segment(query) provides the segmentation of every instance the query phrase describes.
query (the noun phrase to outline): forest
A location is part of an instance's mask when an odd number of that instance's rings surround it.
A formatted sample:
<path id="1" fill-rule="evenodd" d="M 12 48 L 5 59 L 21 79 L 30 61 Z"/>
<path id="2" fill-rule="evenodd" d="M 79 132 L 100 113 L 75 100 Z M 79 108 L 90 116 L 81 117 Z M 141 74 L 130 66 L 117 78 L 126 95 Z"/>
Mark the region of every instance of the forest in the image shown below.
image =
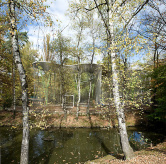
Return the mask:
<path id="1" fill-rule="evenodd" d="M 128 162 L 141 163 L 141 160 L 152 163 L 166 163 L 166 139 L 165 135 L 166 117 L 166 0 L 60 0 L 0 0 L 0 53 L 0 163 L 18 163 L 22 164 L 35 163 L 99 163 L 109 163 Z"/>

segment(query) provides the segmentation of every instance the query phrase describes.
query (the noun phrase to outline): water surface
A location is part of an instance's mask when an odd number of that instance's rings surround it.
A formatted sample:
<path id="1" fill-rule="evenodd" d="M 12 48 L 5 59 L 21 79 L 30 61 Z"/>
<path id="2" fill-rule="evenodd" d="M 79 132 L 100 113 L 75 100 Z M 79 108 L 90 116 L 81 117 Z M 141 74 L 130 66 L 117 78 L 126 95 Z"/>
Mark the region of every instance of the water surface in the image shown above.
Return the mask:
<path id="1" fill-rule="evenodd" d="M 97 158 L 102 157 L 108 154 L 116 155 L 122 152 L 120 146 L 120 141 L 118 131 L 115 129 L 106 130 L 108 129 L 53 129 L 45 130 L 33 129 L 30 133 L 30 143 L 29 164 L 52 164 L 57 163 L 55 164 L 72 163 L 70 164 L 79 163 L 84 163 L 85 161 L 92 160 Z M 0 140 L 1 148 L 0 152 L 1 158 L 1 164 L 19 163 L 20 158 L 22 133 L 22 130 L 18 130 L 4 127 L 0 127 Z M 159 143 L 163 139 L 163 135 L 150 132 L 146 132 L 140 129 L 136 129 L 130 128 L 128 132 L 130 143 L 134 150 L 139 150 L 147 147 L 150 143 L 155 144 Z"/>

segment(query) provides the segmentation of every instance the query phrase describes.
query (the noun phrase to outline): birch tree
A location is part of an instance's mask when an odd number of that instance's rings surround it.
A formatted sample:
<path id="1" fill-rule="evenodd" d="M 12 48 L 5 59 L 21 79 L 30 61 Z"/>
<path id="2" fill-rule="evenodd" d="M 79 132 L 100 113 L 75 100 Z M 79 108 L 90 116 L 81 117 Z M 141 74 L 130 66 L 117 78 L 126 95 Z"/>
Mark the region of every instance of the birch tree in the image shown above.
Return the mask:
<path id="1" fill-rule="evenodd" d="M 27 84 L 25 71 L 24 69 L 21 61 L 19 48 L 18 43 L 18 39 L 16 22 L 15 7 L 16 3 L 12 0 L 10 1 L 9 2 L 9 12 L 11 27 L 11 31 L 12 43 L 14 60 L 16 64 L 17 68 L 19 72 L 21 84 L 22 90 L 22 98 L 23 116 L 23 134 L 21 150 L 21 157 L 20 162 L 21 164 L 28 163 L 29 143 L 29 128 L 28 117 L 29 113 L 28 100 L 28 86 Z"/>
<path id="2" fill-rule="evenodd" d="M 18 40 L 17 17 L 19 14 L 17 13 L 16 15 L 16 7 L 20 13 L 24 14 L 30 19 L 34 18 L 34 20 L 37 20 L 38 19 L 40 15 L 44 15 L 46 8 L 43 4 L 43 1 L 30 1 L 26 0 L 24 1 L 20 0 L 18 1 L 12 0 L 8 0 L 8 3 L 4 2 L 4 4 L 8 4 L 9 13 L 10 27 L 10 32 L 12 40 L 12 45 L 13 51 L 14 61 L 18 70 L 21 83 L 22 91 L 22 97 L 23 117 L 23 133 L 21 150 L 21 154 L 20 163 L 22 164 L 26 164 L 28 163 L 29 149 L 29 124 L 28 119 L 29 115 L 28 98 L 28 86 L 26 78 L 26 74 L 21 60 L 19 47 Z M 45 21 L 49 22 L 48 17 L 46 17 Z"/>
<path id="3" fill-rule="evenodd" d="M 86 112 L 88 117 L 90 118 L 90 112 L 89 112 L 91 96 L 93 95 L 91 95 L 92 89 L 92 82 L 94 74 L 95 74 L 93 68 L 94 60 L 97 49 L 97 43 L 95 43 L 99 40 L 97 40 L 99 36 L 99 32 L 101 28 L 101 24 L 94 18 L 95 12 L 90 12 L 92 13 L 87 13 L 87 18 L 88 22 L 87 29 L 89 30 L 89 34 L 92 41 L 92 43 L 87 46 L 89 46 L 88 50 L 90 54 L 89 56 L 90 60 L 90 68 L 89 77 L 90 75 L 89 80 L 89 88 L 88 97 L 87 110 Z M 98 78 L 97 80 L 99 80 Z"/>
<path id="4" fill-rule="evenodd" d="M 78 12 L 74 10 L 73 11 L 74 7 L 72 2 L 70 5 L 70 10 L 71 10 L 69 14 L 73 22 L 72 27 L 76 32 L 76 39 L 72 41 L 76 42 L 75 43 L 75 46 L 73 48 L 73 57 L 75 57 L 77 62 L 77 74 L 76 79 L 78 95 L 77 103 L 77 107 L 76 118 L 78 119 L 79 112 L 80 108 L 81 92 L 81 67 L 80 69 L 81 60 L 83 60 L 83 46 L 82 48 L 83 42 L 83 38 L 84 34 L 83 33 L 85 29 L 87 23 L 85 19 L 85 13 L 78 13 Z"/>
<path id="5" fill-rule="evenodd" d="M 124 107 L 123 106 L 120 99 L 119 88 L 119 81 L 118 72 L 116 51 L 117 51 L 115 40 L 115 29 L 116 25 L 115 24 L 115 20 L 117 20 L 117 17 L 120 16 L 125 20 L 125 23 L 121 24 L 120 22 L 120 26 L 124 29 L 121 30 L 124 30 L 133 18 L 144 6 L 148 1 L 148 0 L 145 1 L 141 4 L 138 7 L 133 13 L 127 13 L 127 15 L 124 19 L 119 10 L 125 12 L 123 8 L 123 10 L 121 10 L 121 6 L 130 5 L 126 3 L 128 2 L 126 1 L 117 1 L 111 0 L 110 2 L 106 0 L 105 2 L 109 11 L 109 24 L 107 25 L 104 19 L 102 19 L 105 24 L 106 27 L 109 34 L 110 46 L 109 51 L 110 49 L 111 62 L 112 74 L 113 94 L 114 99 L 114 103 L 116 110 L 118 121 L 120 136 L 122 149 L 124 153 L 126 159 L 132 158 L 134 155 L 132 148 L 130 146 L 127 133 L 125 121 Z M 98 9 L 98 11 L 102 18 L 102 15 L 101 10 L 100 10 L 96 1 L 97 0 L 94 0 L 96 8 Z M 127 8 L 126 6 L 125 11 Z"/>
<path id="6" fill-rule="evenodd" d="M 80 1 L 79 5 L 75 5 L 77 9 L 77 11 L 81 10 L 85 10 L 89 12 L 93 10 L 97 10 L 98 14 L 99 14 L 103 22 L 103 24 L 106 30 L 108 38 L 109 47 L 108 49 L 111 61 L 112 79 L 113 94 L 114 102 L 114 107 L 115 105 L 118 121 L 119 129 L 122 148 L 123 151 L 126 159 L 132 158 L 134 155 L 132 148 L 130 146 L 127 133 L 125 121 L 124 107 L 122 101 L 120 97 L 119 71 L 118 66 L 118 47 L 120 38 L 131 24 L 133 20 L 148 2 L 150 0 L 143 0 L 145 1 L 140 0 L 136 1 L 116 0 L 103 0 L 99 1 L 95 0 L 90 0 L 88 1 Z M 106 18 L 106 14 L 107 12 L 108 16 Z M 89 6 L 90 3 L 90 8 Z"/>
<path id="7" fill-rule="evenodd" d="M 125 11 L 129 8 L 130 8 L 130 4 L 127 3 L 127 1 L 105 1 L 108 7 L 109 13 L 109 26 L 106 25 L 107 31 L 108 29 L 110 44 L 110 49 L 109 47 L 111 59 L 112 77 L 113 91 L 114 103 L 116 110 L 118 121 L 120 136 L 122 149 L 124 153 L 126 159 L 132 158 L 134 155 L 132 148 L 131 148 L 129 143 L 128 138 L 125 121 L 124 107 L 121 102 L 120 98 L 119 89 L 119 84 L 118 69 L 116 60 L 117 60 L 116 52 L 117 50 L 115 40 L 115 31 L 118 25 L 115 25 L 115 20 L 117 20 L 117 17 L 121 17 L 121 19 L 124 19 L 124 24 L 123 22 L 121 23 L 118 22 L 121 28 L 122 28 L 122 32 L 124 31 L 127 26 L 128 25 L 129 25 L 132 20 L 141 10 L 148 2 L 148 0 L 147 0 L 143 2 L 138 2 L 140 3 L 134 11 L 135 12 L 129 12 Z M 94 0 L 96 6 L 100 14 L 101 16 L 102 14 L 97 4 L 96 0 Z M 122 16 L 120 12 L 122 12 L 127 15 L 125 16 L 127 17 Z M 134 2 L 130 2 L 132 5 L 136 3 Z M 124 9 L 123 6 L 126 6 Z"/>
<path id="8" fill-rule="evenodd" d="M 82 52 L 80 46 L 82 38 L 82 34 L 84 29 L 84 25 L 83 18 L 80 19 L 79 17 L 78 20 L 79 18 L 78 23 L 78 27 L 77 31 L 78 29 L 77 38 L 76 52 L 75 56 L 77 59 L 77 66 L 78 64 L 77 70 L 78 74 L 77 72 L 77 88 L 78 94 L 77 105 L 77 109 L 76 118 L 78 119 L 79 112 L 80 108 L 81 92 L 81 71 L 80 67 L 81 61 Z"/>

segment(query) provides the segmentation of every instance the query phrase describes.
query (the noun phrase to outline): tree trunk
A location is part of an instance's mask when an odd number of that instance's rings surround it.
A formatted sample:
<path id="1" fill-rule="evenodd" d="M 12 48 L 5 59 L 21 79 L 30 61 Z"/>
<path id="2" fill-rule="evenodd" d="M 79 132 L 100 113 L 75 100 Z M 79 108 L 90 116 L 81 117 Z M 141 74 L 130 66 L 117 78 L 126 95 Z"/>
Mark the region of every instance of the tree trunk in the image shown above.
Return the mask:
<path id="1" fill-rule="evenodd" d="M 91 75 L 90 73 L 90 77 L 89 81 L 90 79 L 89 84 L 89 89 L 88 98 L 87 111 L 86 110 L 88 118 L 90 118 L 90 112 L 89 111 L 90 105 L 91 91 L 91 84 L 92 82 L 91 81 L 92 77 L 91 79 Z"/>
<path id="2" fill-rule="evenodd" d="M 87 114 L 88 118 L 90 118 L 90 114 L 89 110 L 90 106 L 91 90 L 92 86 L 92 78 L 93 74 L 91 73 L 95 73 L 93 71 L 93 67 L 92 66 L 95 52 L 95 40 L 94 35 L 93 37 L 92 35 L 93 41 L 93 50 L 91 62 L 90 73 L 89 86 L 88 102 L 87 107 Z M 92 34 L 93 35 L 93 31 Z"/>
<path id="3" fill-rule="evenodd" d="M 79 113 L 80 107 L 80 101 L 81 95 L 81 91 L 80 87 L 81 81 L 80 69 L 78 68 L 79 69 L 78 72 L 78 82 L 77 86 L 78 94 L 77 107 L 76 119 L 78 120 Z M 79 68 L 79 63 L 78 66 Z"/>
<path id="4" fill-rule="evenodd" d="M 134 153 L 132 148 L 130 146 L 128 138 L 126 126 L 125 119 L 124 109 L 123 108 L 120 101 L 119 88 L 118 70 L 117 68 L 116 61 L 116 55 L 115 50 L 112 50 L 112 52 L 110 52 L 111 56 L 112 70 L 113 90 L 113 92 L 114 102 L 117 114 L 118 120 L 119 129 L 121 142 L 122 150 L 124 154 L 126 159 L 130 159 L 130 158 L 134 157 Z M 113 31 L 114 33 L 113 27 L 113 23 L 110 19 L 109 25 L 110 23 L 111 42 L 111 46 L 114 46 L 114 38 Z"/>
<path id="5" fill-rule="evenodd" d="M 29 126 L 28 117 L 29 113 L 28 102 L 28 92 L 27 88 L 28 88 L 27 84 L 25 71 L 22 64 L 20 54 L 18 43 L 18 37 L 16 24 L 15 11 L 15 4 L 14 0 L 10 0 L 9 3 L 9 12 L 11 27 L 11 31 L 10 31 L 12 39 L 12 43 L 13 53 L 15 63 L 18 70 L 21 83 L 22 91 L 22 98 L 23 116 L 23 133 L 21 151 L 21 155 L 20 164 L 28 164 L 29 146 Z"/>
<path id="6" fill-rule="evenodd" d="M 15 75 L 16 76 L 15 72 L 15 68 L 14 57 L 12 63 L 13 61 L 12 65 L 13 64 L 12 72 L 13 82 L 13 119 L 15 119 L 16 111 L 16 100 L 15 87 L 15 77 L 16 79 Z"/>
<path id="7" fill-rule="evenodd" d="M 113 83 L 113 90 L 114 102 L 117 114 L 118 120 L 119 129 L 121 142 L 122 149 L 126 159 L 129 159 L 135 156 L 134 155 L 132 148 L 130 146 L 127 133 L 126 125 L 125 121 L 125 117 L 124 110 L 121 104 L 119 94 L 119 87 L 118 76 L 118 72 L 115 59 L 116 59 L 116 56 L 114 52 L 111 53 L 112 65 L 112 71 L 113 75 L 112 73 Z"/>

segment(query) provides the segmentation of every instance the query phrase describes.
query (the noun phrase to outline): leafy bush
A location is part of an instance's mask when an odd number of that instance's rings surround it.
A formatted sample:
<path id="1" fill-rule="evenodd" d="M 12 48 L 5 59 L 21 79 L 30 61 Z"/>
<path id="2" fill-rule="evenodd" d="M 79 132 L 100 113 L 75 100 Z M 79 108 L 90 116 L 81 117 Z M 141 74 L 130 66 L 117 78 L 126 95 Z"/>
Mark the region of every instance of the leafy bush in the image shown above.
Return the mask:
<path id="1" fill-rule="evenodd" d="M 153 120 L 160 121 L 165 121 L 166 123 L 166 64 L 162 65 L 157 68 L 155 68 L 151 76 L 152 80 L 152 91 L 153 107 L 153 113 L 149 115 L 149 118 Z"/>

